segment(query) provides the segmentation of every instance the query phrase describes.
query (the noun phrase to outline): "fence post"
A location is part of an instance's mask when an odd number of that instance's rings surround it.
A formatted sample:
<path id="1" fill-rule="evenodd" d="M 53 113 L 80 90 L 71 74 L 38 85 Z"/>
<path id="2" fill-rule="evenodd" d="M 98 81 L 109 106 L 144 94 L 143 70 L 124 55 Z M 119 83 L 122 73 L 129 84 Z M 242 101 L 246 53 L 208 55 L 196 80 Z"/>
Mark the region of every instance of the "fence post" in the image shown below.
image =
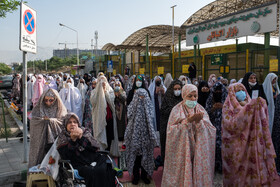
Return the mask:
<path id="1" fill-rule="evenodd" d="M 7 130 L 7 126 L 5 118 L 4 102 L 3 98 L 1 97 L 3 96 L 0 96 L 2 106 L 3 120 L 5 132 L 6 142 L 8 142 L 8 135 Z"/>

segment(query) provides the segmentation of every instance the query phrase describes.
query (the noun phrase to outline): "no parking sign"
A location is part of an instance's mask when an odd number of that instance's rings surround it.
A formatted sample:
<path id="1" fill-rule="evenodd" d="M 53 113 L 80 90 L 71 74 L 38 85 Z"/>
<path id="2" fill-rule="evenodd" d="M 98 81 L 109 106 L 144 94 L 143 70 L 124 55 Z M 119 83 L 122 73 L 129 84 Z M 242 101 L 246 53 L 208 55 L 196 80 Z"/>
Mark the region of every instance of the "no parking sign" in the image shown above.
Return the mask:
<path id="1" fill-rule="evenodd" d="M 20 28 L 20 50 L 27 52 L 36 53 L 37 53 L 37 49 L 36 30 L 37 29 L 36 26 L 37 22 L 36 15 L 36 11 L 29 7 L 23 3 L 21 5 Z"/>

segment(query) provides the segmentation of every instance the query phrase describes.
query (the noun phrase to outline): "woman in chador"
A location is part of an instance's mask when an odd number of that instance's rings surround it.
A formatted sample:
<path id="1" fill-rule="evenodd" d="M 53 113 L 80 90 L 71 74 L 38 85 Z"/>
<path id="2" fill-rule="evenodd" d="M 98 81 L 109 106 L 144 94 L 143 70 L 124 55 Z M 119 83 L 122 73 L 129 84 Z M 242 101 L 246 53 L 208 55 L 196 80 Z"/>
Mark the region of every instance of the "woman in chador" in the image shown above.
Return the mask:
<path id="1" fill-rule="evenodd" d="M 53 89 L 49 89 L 44 91 L 39 100 L 37 104 L 32 111 L 32 117 L 30 121 L 30 140 L 29 163 L 29 167 L 31 167 L 41 163 L 45 155 L 61 131 L 62 119 L 67 113 L 67 110 L 61 100 L 57 91 Z"/>
<path id="2" fill-rule="evenodd" d="M 94 138 L 99 142 L 101 150 L 108 150 L 114 156 L 119 156 L 118 141 L 118 137 L 116 117 L 115 106 L 114 102 L 115 98 L 114 91 L 108 82 L 106 77 L 102 74 L 100 74 L 97 79 L 97 83 L 96 87 L 93 91 L 90 99 L 92 106 L 92 116 L 93 128 Z"/>
<path id="3" fill-rule="evenodd" d="M 61 89 L 59 93 L 61 99 L 68 111 L 68 112 L 72 112 L 76 114 L 79 118 L 79 120 L 83 121 L 82 104 L 82 98 L 79 90 L 77 89 L 79 88 L 74 87 L 74 83 L 73 79 L 69 77 L 66 81 L 65 88 Z"/>
<path id="4" fill-rule="evenodd" d="M 236 186 L 269 186 L 273 180 L 278 179 L 274 160 L 275 156 L 275 152 L 273 146 L 269 129 L 268 116 L 268 111 L 266 102 L 263 98 L 259 97 L 256 99 L 251 99 L 244 85 L 240 83 L 236 83 L 229 86 L 227 98 L 223 106 L 222 135 L 222 150 L 223 172 L 223 183 L 225 187 Z"/>
<path id="5" fill-rule="evenodd" d="M 177 79 L 173 80 L 175 81 L 172 81 L 165 94 L 163 98 L 162 104 L 160 112 L 160 134 L 161 152 L 161 156 L 164 161 L 165 152 L 166 134 L 166 132 L 168 121 L 171 111 L 175 105 L 182 101 L 181 91 L 183 86 L 181 82 Z"/>
<path id="6" fill-rule="evenodd" d="M 205 187 L 212 186 L 214 176 L 215 154 L 216 130 L 210 121 L 207 113 L 203 107 L 197 103 L 197 97 L 198 93 L 196 85 L 186 84 L 182 90 L 182 95 L 183 101 L 176 105 L 172 110 L 168 121 L 165 158 L 162 182 L 162 187 L 172 187 L 176 186 L 181 187 Z"/>
<path id="7" fill-rule="evenodd" d="M 155 131 L 153 127 L 153 118 L 154 118 L 152 105 L 151 100 L 147 91 L 142 88 L 136 89 L 133 99 L 128 107 L 128 124 L 125 133 L 126 155 L 126 160 L 129 174 L 134 176 L 132 183 L 137 185 L 140 178 L 140 167 L 141 169 L 141 179 L 147 184 L 151 183 L 147 177 L 148 175 L 152 176 L 154 168 L 154 157 L 153 159 L 154 148 L 157 144 L 157 139 Z"/>
<path id="8" fill-rule="evenodd" d="M 211 91 L 206 103 L 206 107 L 205 109 L 207 112 L 209 116 L 211 122 L 216 128 L 216 143 L 215 162 L 215 171 L 221 173 L 222 173 L 222 161 L 221 148 L 222 144 L 221 133 L 222 113 L 223 104 L 225 101 L 228 93 L 226 87 L 220 82 L 216 82 L 211 89 Z"/>

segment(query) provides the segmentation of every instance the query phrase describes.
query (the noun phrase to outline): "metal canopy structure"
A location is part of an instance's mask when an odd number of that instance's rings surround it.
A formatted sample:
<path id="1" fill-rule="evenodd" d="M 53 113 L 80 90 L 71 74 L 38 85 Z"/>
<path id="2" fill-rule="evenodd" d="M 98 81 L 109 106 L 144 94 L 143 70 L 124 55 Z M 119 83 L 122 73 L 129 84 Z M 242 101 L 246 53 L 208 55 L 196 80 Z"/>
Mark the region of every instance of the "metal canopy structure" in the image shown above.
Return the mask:
<path id="1" fill-rule="evenodd" d="M 275 2 L 275 0 L 217 0 L 211 3 L 210 3 L 202 8 L 196 12 L 191 16 L 182 24 L 181 28 L 183 28 L 200 23 L 211 20 L 228 15 L 234 13 L 247 9 L 265 4 L 272 2 Z M 276 32 L 271 33 L 271 35 L 278 35 L 278 32 L 274 31 Z M 279 24 L 278 23 L 277 28 L 279 28 Z"/>
<path id="2" fill-rule="evenodd" d="M 135 32 L 123 41 L 121 45 L 117 45 L 115 49 L 117 50 L 138 51 L 145 51 L 146 49 L 147 36 L 148 34 L 148 43 L 149 49 L 153 52 L 169 52 L 171 51 L 172 43 L 172 26 L 168 25 L 152 25 L 154 26 L 149 26 L 141 29 Z M 181 40 L 184 40 L 186 37 L 185 29 L 183 29 L 177 26 L 178 27 L 174 27 L 175 38 L 174 39 L 176 45 L 179 41 L 179 37 L 177 36 L 181 35 Z"/>
<path id="3" fill-rule="evenodd" d="M 105 44 L 102 48 L 102 50 L 107 51 L 115 51 L 116 49 L 115 50 L 115 45 L 111 43 L 109 43 Z"/>

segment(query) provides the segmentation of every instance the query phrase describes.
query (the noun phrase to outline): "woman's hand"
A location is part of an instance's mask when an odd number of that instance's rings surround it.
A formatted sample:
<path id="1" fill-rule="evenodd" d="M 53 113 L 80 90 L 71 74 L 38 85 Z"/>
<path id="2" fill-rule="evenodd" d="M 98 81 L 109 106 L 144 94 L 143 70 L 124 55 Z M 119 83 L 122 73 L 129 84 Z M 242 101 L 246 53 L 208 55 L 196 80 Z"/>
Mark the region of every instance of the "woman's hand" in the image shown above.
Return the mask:
<path id="1" fill-rule="evenodd" d="M 223 104 L 219 102 L 217 104 L 216 102 L 213 106 L 214 109 L 219 109 L 223 107 Z"/>
<path id="2" fill-rule="evenodd" d="M 70 136 L 71 140 L 75 142 L 79 137 L 80 140 L 83 134 L 83 130 L 82 129 L 78 127 L 78 128 L 75 129 L 71 131 Z"/>
<path id="3" fill-rule="evenodd" d="M 246 101 L 243 101 L 239 102 L 241 106 L 244 106 L 248 103 Z"/>
<path id="4" fill-rule="evenodd" d="M 191 122 L 199 123 L 203 118 L 203 113 L 201 112 L 197 113 L 196 113 L 192 115 L 191 115 L 187 118 L 188 120 L 188 122 L 193 123 Z"/>

